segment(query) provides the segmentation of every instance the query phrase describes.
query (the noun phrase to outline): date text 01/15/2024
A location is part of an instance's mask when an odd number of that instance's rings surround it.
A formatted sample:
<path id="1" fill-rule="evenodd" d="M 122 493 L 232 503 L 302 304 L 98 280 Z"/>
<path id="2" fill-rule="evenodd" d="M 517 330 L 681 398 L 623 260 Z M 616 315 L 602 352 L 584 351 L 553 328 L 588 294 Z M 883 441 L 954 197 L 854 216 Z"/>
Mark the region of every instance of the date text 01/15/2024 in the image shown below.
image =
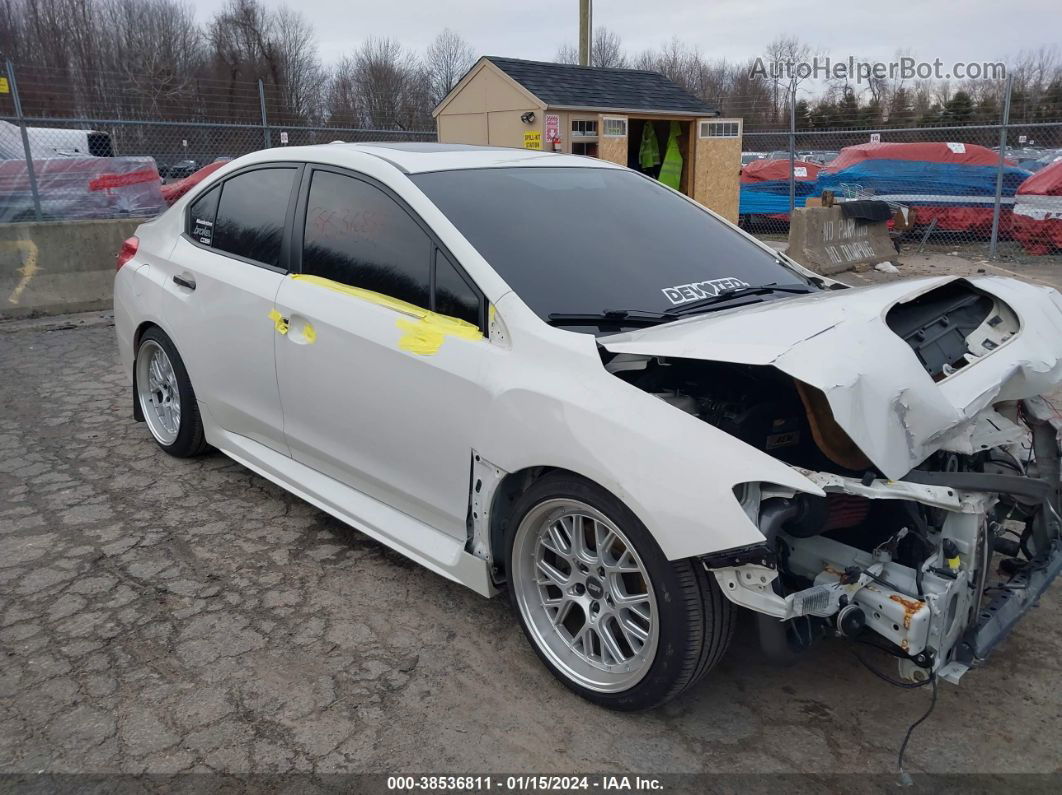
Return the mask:
<path id="1" fill-rule="evenodd" d="M 426 776 L 388 776 L 387 789 L 394 792 L 488 791 L 492 789 L 505 792 L 578 791 L 658 791 L 664 788 L 659 778 L 641 776 L 611 775 L 588 776 L 526 775 L 493 776 L 489 775 L 430 775 Z"/>

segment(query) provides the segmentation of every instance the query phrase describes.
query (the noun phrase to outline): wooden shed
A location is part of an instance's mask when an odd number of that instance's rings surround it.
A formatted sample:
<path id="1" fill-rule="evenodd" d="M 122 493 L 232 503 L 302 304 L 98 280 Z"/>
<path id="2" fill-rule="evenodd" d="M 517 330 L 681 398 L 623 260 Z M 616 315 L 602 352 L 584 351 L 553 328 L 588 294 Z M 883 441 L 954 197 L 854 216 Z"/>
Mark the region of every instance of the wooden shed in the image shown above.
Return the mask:
<path id="1" fill-rule="evenodd" d="M 440 142 L 529 148 L 598 157 L 658 176 L 659 167 L 642 167 L 639 156 L 646 126 L 651 124 L 661 156 L 665 151 L 673 121 L 678 125 L 678 145 L 682 160 L 680 190 L 732 221 L 737 221 L 742 127 L 741 119 L 720 119 L 719 112 L 656 71 L 603 68 L 483 56 L 434 110 Z"/>

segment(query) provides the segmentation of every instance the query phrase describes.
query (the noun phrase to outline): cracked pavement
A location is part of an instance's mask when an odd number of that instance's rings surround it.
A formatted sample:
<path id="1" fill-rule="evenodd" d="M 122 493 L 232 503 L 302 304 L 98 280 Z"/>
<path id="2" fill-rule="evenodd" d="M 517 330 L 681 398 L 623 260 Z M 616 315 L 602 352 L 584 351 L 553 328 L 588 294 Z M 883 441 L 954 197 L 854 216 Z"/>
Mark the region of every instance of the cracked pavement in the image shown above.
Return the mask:
<path id="1" fill-rule="evenodd" d="M 820 643 L 789 669 L 762 662 L 750 621 L 743 623 L 727 657 L 691 694 L 652 714 L 611 714 L 580 700 L 555 682 L 528 647 L 504 599 L 486 600 L 421 568 L 215 452 L 194 460 L 175 460 L 158 451 L 144 426 L 131 420 L 129 388 L 117 362 L 113 328 L 101 314 L 0 325 L 0 773 L 341 772 L 891 772 L 905 728 L 928 706 L 928 691 L 896 691 L 864 669 L 841 640 Z M 906 765 L 913 772 L 1058 772 L 1062 716 L 1062 587 L 1056 585 L 983 669 L 968 674 L 959 687 L 942 683 L 936 712 L 916 731 Z M 872 658 L 877 666 L 892 673 L 888 658 Z"/>

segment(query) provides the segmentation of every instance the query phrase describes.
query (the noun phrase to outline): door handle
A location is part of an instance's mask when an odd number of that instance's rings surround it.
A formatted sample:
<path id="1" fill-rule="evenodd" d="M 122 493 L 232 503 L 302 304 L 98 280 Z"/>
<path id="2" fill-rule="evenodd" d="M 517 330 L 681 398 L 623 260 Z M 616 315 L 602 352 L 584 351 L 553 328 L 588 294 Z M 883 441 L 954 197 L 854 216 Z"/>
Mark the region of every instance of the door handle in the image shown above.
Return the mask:
<path id="1" fill-rule="evenodd" d="M 310 321 L 304 317 L 293 313 L 288 321 L 288 331 L 287 338 L 294 343 L 304 345 L 313 345 L 317 338 L 316 330 Z"/>
<path id="2" fill-rule="evenodd" d="M 194 291 L 196 288 L 196 283 L 194 277 L 186 273 L 173 276 L 173 282 L 178 285 Z"/>

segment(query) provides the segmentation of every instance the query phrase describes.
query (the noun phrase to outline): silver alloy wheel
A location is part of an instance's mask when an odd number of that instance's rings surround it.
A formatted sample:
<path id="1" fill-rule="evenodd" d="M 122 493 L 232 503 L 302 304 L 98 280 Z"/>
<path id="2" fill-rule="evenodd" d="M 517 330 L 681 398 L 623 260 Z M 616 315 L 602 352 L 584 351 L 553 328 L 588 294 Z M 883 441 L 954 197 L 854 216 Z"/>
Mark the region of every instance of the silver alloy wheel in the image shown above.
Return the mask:
<path id="1" fill-rule="evenodd" d="M 164 446 L 172 445 L 176 441 L 180 428 L 181 414 L 180 393 L 175 372 L 166 351 L 155 340 L 149 339 L 141 344 L 137 352 L 136 369 L 138 400 L 148 428 L 157 441 Z"/>
<path id="2" fill-rule="evenodd" d="M 629 539 L 610 519 L 589 505 L 572 499 L 553 499 L 542 502 L 527 513 L 517 529 L 514 539 L 512 585 L 519 609 L 539 648 L 564 675 L 580 686 L 599 692 L 621 692 L 634 686 L 645 676 L 655 657 L 659 633 L 659 621 L 654 591 L 645 567 Z"/>

